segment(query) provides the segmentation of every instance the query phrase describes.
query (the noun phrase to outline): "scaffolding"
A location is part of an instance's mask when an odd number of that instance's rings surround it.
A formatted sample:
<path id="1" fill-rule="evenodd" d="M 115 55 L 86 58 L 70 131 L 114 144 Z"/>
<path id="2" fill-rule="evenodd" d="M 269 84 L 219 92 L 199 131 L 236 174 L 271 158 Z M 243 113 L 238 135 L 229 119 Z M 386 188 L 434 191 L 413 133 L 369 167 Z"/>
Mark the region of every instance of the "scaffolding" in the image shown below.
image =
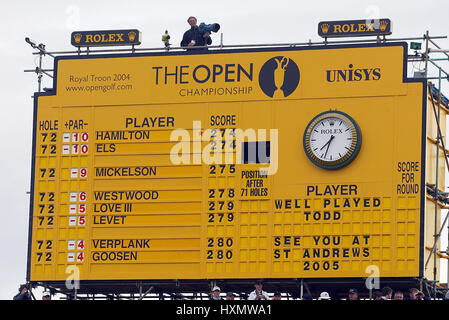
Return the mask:
<path id="1" fill-rule="evenodd" d="M 422 37 L 391 38 L 379 36 L 361 40 L 343 40 L 329 41 L 326 37 L 323 41 L 315 42 L 303 42 L 260 44 L 227 45 L 223 44 L 223 34 L 220 35 L 220 44 L 206 47 L 213 52 L 229 49 L 270 48 L 325 46 L 367 43 L 387 43 L 401 41 L 417 41 L 424 42 L 425 50 L 417 49 L 414 54 L 406 56 L 408 64 L 424 63 L 424 68 L 420 68 L 412 77 L 426 80 L 428 98 L 427 103 L 431 102 L 437 133 L 436 137 L 427 137 L 427 141 L 434 145 L 436 150 L 435 165 L 435 181 L 426 181 L 426 195 L 435 205 L 434 217 L 433 246 L 425 248 L 428 255 L 424 257 L 425 263 L 424 269 L 427 270 L 429 262 L 433 260 L 433 279 L 420 278 L 415 280 L 421 290 L 435 299 L 445 293 L 449 285 L 440 284 L 437 278 L 437 258 L 448 259 L 447 278 L 449 283 L 449 193 L 439 188 L 441 176 L 439 158 L 439 153 L 443 152 L 445 174 L 449 168 L 449 151 L 446 147 L 445 134 L 441 128 L 441 120 L 446 121 L 442 119 L 441 110 L 449 116 L 449 99 L 442 94 L 442 82 L 445 78 L 449 82 L 449 69 L 445 69 L 441 64 L 449 61 L 449 50 L 442 49 L 435 40 L 442 39 L 447 39 L 447 36 L 431 36 L 428 30 Z M 66 299 L 106 299 L 111 300 L 118 299 L 133 300 L 150 299 L 163 300 L 167 299 L 176 300 L 208 299 L 208 292 L 200 292 L 192 290 L 186 294 L 181 291 L 168 293 L 163 290 L 166 283 L 149 283 L 137 282 L 128 294 L 118 293 L 100 293 L 93 290 L 88 293 L 78 294 L 76 289 L 69 293 L 57 289 L 50 284 L 37 282 L 32 285 L 42 287 L 54 294 L 58 293 L 66 295 Z M 55 70 L 43 68 L 44 57 L 49 57 L 53 60 L 56 56 L 73 55 L 92 55 L 108 53 L 112 54 L 125 53 L 130 54 L 156 52 L 163 53 L 185 51 L 185 47 L 177 47 L 137 48 L 133 45 L 125 48 L 95 49 L 78 47 L 75 51 L 48 51 L 44 44 L 25 38 L 26 42 L 35 50 L 32 54 L 39 59 L 38 65 L 33 69 L 26 69 L 24 72 L 37 74 L 37 92 L 47 92 L 56 88 L 43 88 L 42 81 L 44 76 L 53 79 Z M 301 298 L 305 294 L 310 294 L 324 288 L 319 281 L 311 281 L 304 279 L 292 279 L 293 281 L 285 290 L 275 281 L 269 284 L 271 289 L 282 290 L 283 296 L 286 300 Z M 446 224 L 448 231 L 448 247 L 444 250 L 439 249 L 439 241 Z M 237 286 L 230 281 L 225 284 L 222 280 L 219 284 L 230 289 L 234 289 L 239 299 L 247 299 L 247 293 L 239 293 Z M 252 280 L 239 282 L 241 291 L 252 287 Z M 216 285 L 216 281 L 205 280 L 204 285 L 211 288 Z M 443 221 L 438 229 L 441 214 L 439 208 L 446 211 Z M 358 283 L 344 280 L 345 285 L 358 285 Z M 181 286 L 178 280 L 173 280 L 177 287 Z M 193 49 L 202 49 L 205 47 L 193 47 Z M 390 279 L 393 285 L 396 279 Z M 372 296 L 371 289 L 368 297 Z M 398 281 L 398 288 L 402 289 Z M 426 215 L 431 214 L 426 210 Z"/>
<path id="2" fill-rule="evenodd" d="M 448 245 L 446 250 L 438 250 L 440 239 L 445 226 L 448 221 L 449 215 L 448 207 L 449 202 L 448 193 L 444 190 L 439 189 L 440 170 L 439 155 L 442 150 L 444 157 L 443 169 L 445 174 L 449 168 L 448 150 L 446 149 L 445 134 L 441 129 L 441 120 L 448 121 L 440 116 L 442 110 L 446 115 L 449 107 L 449 101 L 442 93 L 442 80 L 449 80 L 449 74 L 440 63 L 445 62 L 449 62 L 449 55 L 447 50 L 442 50 L 440 46 L 429 36 L 428 30 L 425 35 L 425 51 L 421 56 L 425 63 L 424 73 L 427 80 L 432 80 L 436 80 L 436 84 L 428 81 L 428 96 L 432 105 L 433 114 L 437 127 L 437 135 L 434 142 L 430 139 L 435 145 L 436 155 L 435 159 L 436 163 L 435 181 L 426 184 L 427 188 L 427 194 L 431 196 L 435 205 L 433 245 L 427 258 L 424 267 L 426 269 L 431 259 L 433 259 L 433 279 L 430 281 L 433 299 L 437 297 L 437 294 L 448 287 L 449 277 L 449 224 L 448 227 Z M 437 261 L 439 257 L 448 260 L 447 271 L 447 282 L 445 288 L 440 285 L 437 276 Z M 447 210 L 440 228 L 438 230 L 438 222 L 441 217 L 441 213 L 438 209 L 439 207 L 443 210 Z M 430 73 L 435 71 L 436 69 L 438 76 L 430 76 Z M 433 56 L 441 53 L 446 56 L 442 58 Z"/>

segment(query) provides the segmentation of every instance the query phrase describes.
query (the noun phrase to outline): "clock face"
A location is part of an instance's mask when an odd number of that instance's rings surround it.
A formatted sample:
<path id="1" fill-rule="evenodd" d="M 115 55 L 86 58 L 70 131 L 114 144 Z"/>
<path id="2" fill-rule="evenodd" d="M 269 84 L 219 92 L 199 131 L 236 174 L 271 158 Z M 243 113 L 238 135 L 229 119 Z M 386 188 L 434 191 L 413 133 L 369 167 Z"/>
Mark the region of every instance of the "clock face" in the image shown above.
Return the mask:
<path id="1" fill-rule="evenodd" d="M 361 144 L 361 135 L 360 130 L 356 122 L 348 114 L 338 111 L 326 111 L 316 116 L 308 125 L 305 131 L 303 140 L 305 152 L 311 161 L 320 167 L 327 169 L 336 169 L 345 166 L 351 162 L 359 152 Z"/>

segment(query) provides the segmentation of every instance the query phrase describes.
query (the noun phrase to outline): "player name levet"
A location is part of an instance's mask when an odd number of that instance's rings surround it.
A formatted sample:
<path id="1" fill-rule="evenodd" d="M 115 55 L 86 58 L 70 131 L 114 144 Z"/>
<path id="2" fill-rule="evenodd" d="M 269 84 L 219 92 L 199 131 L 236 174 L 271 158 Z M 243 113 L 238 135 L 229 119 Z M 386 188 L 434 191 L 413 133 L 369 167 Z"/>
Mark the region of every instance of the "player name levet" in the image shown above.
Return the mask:
<path id="1" fill-rule="evenodd" d="M 128 216 L 120 215 L 109 216 L 105 215 L 93 215 L 93 224 L 96 225 L 123 225 L 125 224 L 125 220 Z"/>
<path id="2" fill-rule="evenodd" d="M 95 168 L 95 177 L 130 177 L 149 176 L 153 176 L 157 175 L 157 167 L 153 166 L 146 166 L 142 167 L 103 167 Z"/>

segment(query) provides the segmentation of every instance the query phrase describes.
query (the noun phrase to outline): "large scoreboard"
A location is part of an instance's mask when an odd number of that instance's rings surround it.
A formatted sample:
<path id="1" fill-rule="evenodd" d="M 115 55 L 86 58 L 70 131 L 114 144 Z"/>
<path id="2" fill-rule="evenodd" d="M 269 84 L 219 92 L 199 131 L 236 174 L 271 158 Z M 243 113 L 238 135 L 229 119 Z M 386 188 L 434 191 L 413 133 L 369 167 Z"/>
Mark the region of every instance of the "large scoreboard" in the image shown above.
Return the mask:
<path id="1" fill-rule="evenodd" d="M 403 42 L 390 44 L 176 52 L 147 54 L 68 56 L 56 58 L 53 91 L 35 95 L 32 183 L 29 238 L 28 281 L 64 281 L 72 268 L 77 268 L 80 280 L 304 278 L 365 278 L 374 267 L 380 277 L 419 277 L 423 271 L 423 233 L 426 112 L 425 105 L 425 82 L 406 78 L 407 45 Z"/>

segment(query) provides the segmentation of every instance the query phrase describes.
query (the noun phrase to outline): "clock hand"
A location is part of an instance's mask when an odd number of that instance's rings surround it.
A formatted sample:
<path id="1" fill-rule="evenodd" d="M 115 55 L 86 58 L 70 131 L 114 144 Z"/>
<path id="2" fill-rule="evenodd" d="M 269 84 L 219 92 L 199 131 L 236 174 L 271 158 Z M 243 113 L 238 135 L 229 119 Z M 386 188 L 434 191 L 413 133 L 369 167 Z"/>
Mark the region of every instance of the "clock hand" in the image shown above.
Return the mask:
<path id="1" fill-rule="evenodd" d="M 324 158 L 326 158 L 327 153 L 329 149 L 331 141 L 333 140 L 335 136 L 332 135 L 328 143 L 328 145 L 325 153 Z"/>
<path id="2" fill-rule="evenodd" d="M 326 144 L 325 144 L 319 149 L 321 150 L 330 143 L 334 136 L 332 134 L 331 137 Z"/>

